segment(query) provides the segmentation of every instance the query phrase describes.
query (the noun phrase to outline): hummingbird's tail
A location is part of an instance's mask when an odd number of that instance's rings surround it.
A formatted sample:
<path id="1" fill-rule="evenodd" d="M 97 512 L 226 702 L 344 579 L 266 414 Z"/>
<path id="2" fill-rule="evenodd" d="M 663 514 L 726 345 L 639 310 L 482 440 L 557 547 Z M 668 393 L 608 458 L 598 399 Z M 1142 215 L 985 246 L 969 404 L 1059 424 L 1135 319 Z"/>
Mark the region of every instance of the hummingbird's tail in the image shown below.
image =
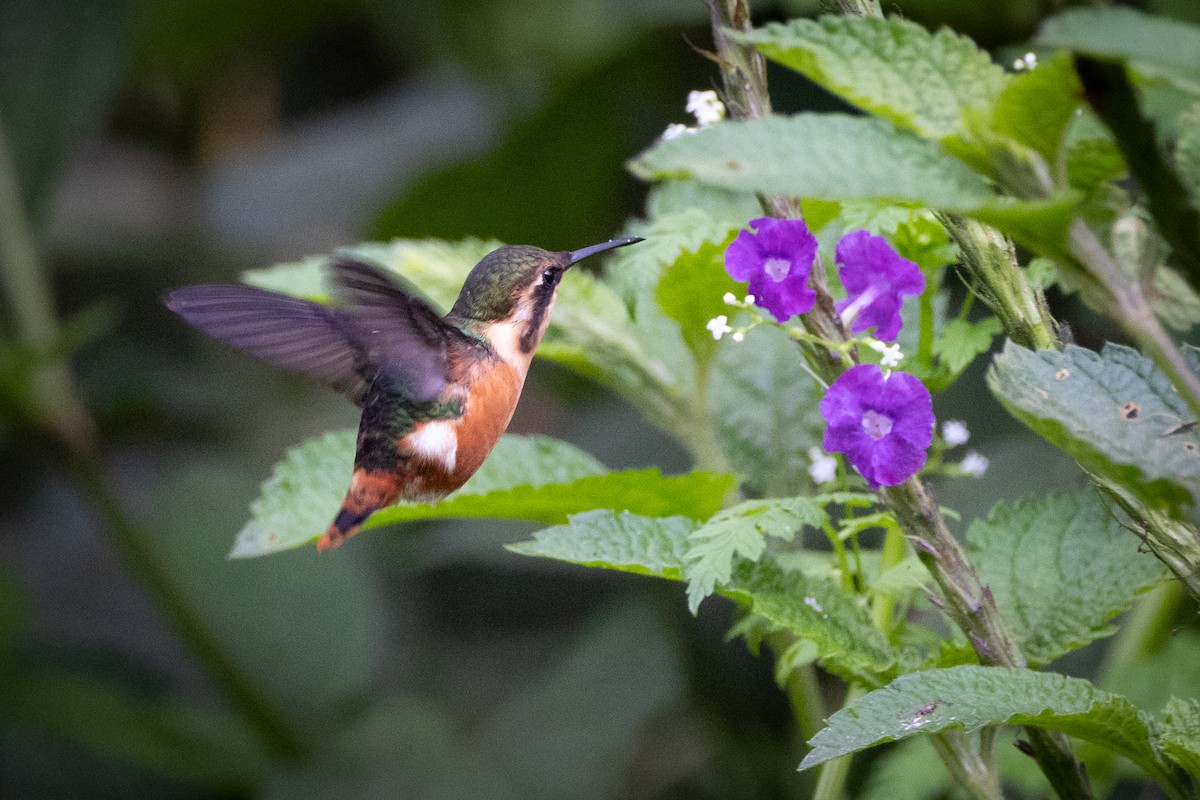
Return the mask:
<path id="1" fill-rule="evenodd" d="M 356 534 L 365 520 L 375 511 L 391 504 L 398 499 L 401 489 L 401 475 L 395 472 L 359 468 L 354 470 L 350 486 L 342 505 L 334 519 L 324 534 L 317 542 L 317 551 L 326 551 L 337 547 L 347 538 Z"/>

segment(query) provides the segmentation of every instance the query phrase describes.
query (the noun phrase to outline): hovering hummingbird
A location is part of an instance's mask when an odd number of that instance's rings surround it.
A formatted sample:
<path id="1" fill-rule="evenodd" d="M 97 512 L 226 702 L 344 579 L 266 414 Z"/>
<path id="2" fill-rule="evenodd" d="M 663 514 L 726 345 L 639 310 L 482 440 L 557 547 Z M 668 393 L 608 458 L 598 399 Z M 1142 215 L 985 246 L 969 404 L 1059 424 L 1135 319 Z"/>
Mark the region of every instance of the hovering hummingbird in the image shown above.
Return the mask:
<path id="1" fill-rule="evenodd" d="M 192 285 L 172 291 L 165 300 L 167 307 L 204 332 L 278 366 L 311 376 L 362 406 L 352 481 L 341 507 L 317 545 L 318 551 L 332 548 L 356 533 L 368 515 L 399 500 L 437 501 L 461 486 L 480 466 L 511 421 L 535 349 L 546 330 L 563 273 L 585 257 L 641 241 L 631 236 L 567 252 L 551 252 L 530 246 L 504 246 L 488 254 L 471 270 L 450 312 L 444 317 L 377 267 L 348 256 L 335 256 L 330 266 L 338 306 L 325 305 L 253 287 L 230 285 Z"/>

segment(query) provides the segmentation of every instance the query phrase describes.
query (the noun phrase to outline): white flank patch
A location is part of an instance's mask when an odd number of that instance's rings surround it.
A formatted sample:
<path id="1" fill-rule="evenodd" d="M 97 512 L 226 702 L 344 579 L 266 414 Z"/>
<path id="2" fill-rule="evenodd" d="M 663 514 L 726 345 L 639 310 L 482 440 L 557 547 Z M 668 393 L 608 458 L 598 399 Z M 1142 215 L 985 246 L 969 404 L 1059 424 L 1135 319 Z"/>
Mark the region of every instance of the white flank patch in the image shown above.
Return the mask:
<path id="1" fill-rule="evenodd" d="M 415 454 L 429 460 L 441 463 L 447 472 L 453 472 L 456 464 L 457 435 L 452 421 L 436 421 L 427 423 L 406 437 L 407 442 Z"/>

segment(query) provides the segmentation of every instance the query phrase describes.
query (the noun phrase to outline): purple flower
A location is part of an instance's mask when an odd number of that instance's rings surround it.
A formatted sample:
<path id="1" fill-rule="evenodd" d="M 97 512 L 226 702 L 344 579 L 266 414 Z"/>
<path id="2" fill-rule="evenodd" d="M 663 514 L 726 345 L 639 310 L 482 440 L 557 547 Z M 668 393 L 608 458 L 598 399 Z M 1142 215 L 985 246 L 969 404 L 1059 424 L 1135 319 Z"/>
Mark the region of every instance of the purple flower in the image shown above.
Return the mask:
<path id="1" fill-rule="evenodd" d="M 930 393 L 917 377 L 903 372 L 895 372 L 885 377 L 878 365 L 864 364 L 852 367 L 841 375 L 829 388 L 819 406 L 822 415 L 828 423 L 823 444 L 825 452 L 843 452 L 872 488 L 901 484 L 924 465 L 933 434 L 934 418 Z"/>
<path id="2" fill-rule="evenodd" d="M 875 336 L 881 340 L 893 342 L 901 326 L 900 308 L 902 295 L 918 295 L 924 291 L 925 279 L 916 264 L 900 256 L 884 238 L 872 235 L 867 230 L 855 230 L 843 236 L 836 248 L 839 277 L 848 294 L 847 299 L 837 302 L 836 309 L 850 325 L 852 333 L 861 333 L 872 327 L 876 328 Z"/>
<path id="3" fill-rule="evenodd" d="M 756 218 L 748 224 L 758 232 L 741 231 L 724 253 L 727 273 L 738 282 L 749 282 L 748 290 L 757 305 L 766 309 L 781 323 L 812 308 L 816 295 L 807 282 L 815 259 L 818 243 L 803 221 L 798 219 Z"/>

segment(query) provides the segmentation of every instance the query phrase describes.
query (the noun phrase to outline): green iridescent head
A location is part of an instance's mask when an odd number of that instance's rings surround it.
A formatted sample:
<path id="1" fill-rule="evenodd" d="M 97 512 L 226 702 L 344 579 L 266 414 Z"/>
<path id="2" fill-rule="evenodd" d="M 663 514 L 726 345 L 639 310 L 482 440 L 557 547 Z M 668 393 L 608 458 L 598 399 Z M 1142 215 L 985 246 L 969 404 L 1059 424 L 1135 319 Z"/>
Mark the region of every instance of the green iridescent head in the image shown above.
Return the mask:
<path id="1" fill-rule="evenodd" d="M 449 315 L 466 323 L 489 323 L 509 319 L 519 315 L 538 325 L 552 305 L 562 274 L 574 264 L 595 253 L 641 241 L 637 238 L 624 238 L 573 251 L 550 252 L 537 247 L 521 245 L 501 247 L 485 256 L 470 272 Z"/>

